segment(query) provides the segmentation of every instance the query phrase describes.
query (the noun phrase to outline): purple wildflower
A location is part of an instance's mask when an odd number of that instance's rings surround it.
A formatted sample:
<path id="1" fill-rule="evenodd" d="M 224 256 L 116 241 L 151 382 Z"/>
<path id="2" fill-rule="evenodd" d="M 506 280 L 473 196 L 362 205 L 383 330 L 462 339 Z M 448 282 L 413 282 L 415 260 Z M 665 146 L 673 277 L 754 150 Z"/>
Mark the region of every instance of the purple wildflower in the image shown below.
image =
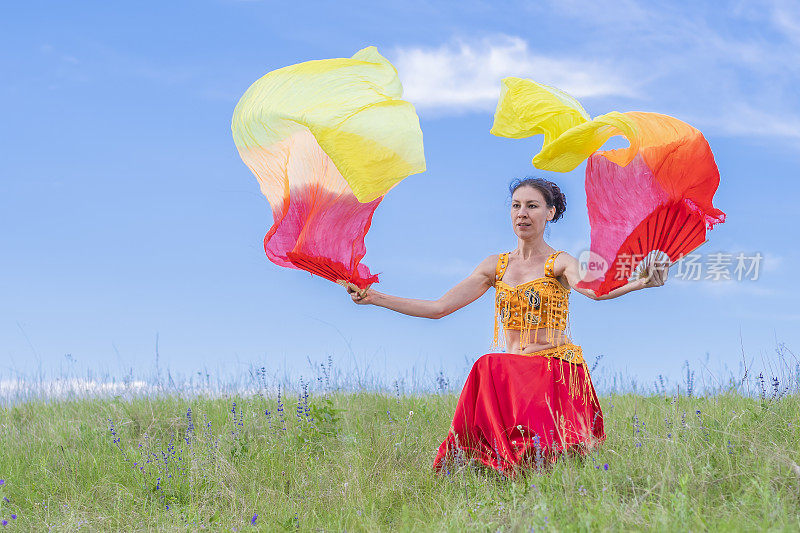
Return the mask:
<path id="1" fill-rule="evenodd" d="M 255 525 L 257 518 L 257 513 L 254 513 L 254 514 L 250 521 L 251 525 Z"/>
<path id="2" fill-rule="evenodd" d="M 606 472 L 609 468 L 609 465 L 610 464 L 606 463 L 603 466 L 603 468 Z"/>
<path id="3" fill-rule="evenodd" d="M 5 481 L 2 479 L 0 479 L 0 486 L 4 485 Z"/>
<path id="4" fill-rule="evenodd" d="M 8 525 L 8 521 L 4 519 L 5 520 L 2 520 L 1 524 L 3 525 L 1 526 L 5 526 Z"/>
<path id="5" fill-rule="evenodd" d="M 189 407 L 186 414 L 187 422 L 187 428 L 185 438 L 187 445 L 191 444 L 190 443 L 190 435 L 193 435 L 195 430 L 192 413 L 191 407 Z"/>

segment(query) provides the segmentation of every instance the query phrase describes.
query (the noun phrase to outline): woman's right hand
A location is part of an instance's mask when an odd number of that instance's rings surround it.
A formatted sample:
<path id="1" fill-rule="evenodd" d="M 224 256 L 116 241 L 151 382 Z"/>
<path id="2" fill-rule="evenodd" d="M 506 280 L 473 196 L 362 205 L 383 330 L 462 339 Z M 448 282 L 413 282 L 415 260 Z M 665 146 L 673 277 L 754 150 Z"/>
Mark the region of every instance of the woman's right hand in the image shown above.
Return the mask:
<path id="1" fill-rule="evenodd" d="M 371 291 L 369 287 L 364 289 L 360 289 L 352 283 L 348 283 L 345 287 L 348 293 L 356 304 L 363 305 L 374 304 L 374 291 Z"/>

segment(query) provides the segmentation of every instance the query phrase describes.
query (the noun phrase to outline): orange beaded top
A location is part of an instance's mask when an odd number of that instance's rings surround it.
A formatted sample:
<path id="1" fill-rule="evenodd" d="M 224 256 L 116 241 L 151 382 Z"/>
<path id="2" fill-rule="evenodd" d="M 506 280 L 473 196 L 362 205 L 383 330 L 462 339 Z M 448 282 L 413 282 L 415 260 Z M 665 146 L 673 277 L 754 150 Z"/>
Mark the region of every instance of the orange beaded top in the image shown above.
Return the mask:
<path id="1" fill-rule="evenodd" d="M 563 286 L 552 272 L 555 259 L 561 251 L 556 251 L 547 258 L 544 271 L 545 276 L 514 286 L 510 286 L 502 281 L 508 262 L 509 253 L 500 253 L 496 269 L 495 323 L 493 345 L 498 347 L 498 340 L 501 332 L 498 323 L 505 329 L 521 330 L 521 347 L 529 344 L 531 331 L 545 328 L 547 342 L 554 342 L 556 332 L 567 329 L 569 297 L 570 289 Z"/>

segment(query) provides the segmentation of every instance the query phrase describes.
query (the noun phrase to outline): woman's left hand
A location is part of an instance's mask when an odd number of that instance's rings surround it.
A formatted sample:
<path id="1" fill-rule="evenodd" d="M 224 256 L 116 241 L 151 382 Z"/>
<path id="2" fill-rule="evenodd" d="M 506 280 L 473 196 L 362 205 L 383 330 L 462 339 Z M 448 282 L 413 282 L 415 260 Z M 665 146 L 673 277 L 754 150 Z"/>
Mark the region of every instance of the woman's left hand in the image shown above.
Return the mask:
<path id="1" fill-rule="evenodd" d="M 641 288 L 656 287 L 664 285 L 668 276 L 668 270 L 672 263 L 668 260 L 661 260 L 651 263 L 648 267 L 645 277 L 641 278 L 642 282 Z"/>

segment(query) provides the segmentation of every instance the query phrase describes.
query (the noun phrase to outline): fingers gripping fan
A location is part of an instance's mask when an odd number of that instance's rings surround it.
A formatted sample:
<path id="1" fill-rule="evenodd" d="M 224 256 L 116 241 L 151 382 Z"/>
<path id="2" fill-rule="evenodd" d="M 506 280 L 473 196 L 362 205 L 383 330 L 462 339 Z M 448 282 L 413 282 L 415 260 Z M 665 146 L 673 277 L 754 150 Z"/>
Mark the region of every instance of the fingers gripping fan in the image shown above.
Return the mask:
<path id="1" fill-rule="evenodd" d="M 361 261 L 366 252 L 364 242 L 373 214 L 386 192 L 407 176 L 426 170 L 419 121 L 412 104 L 401 99 L 402 87 L 395 68 L 372 46 L 355 53 L 354 57 L 311 61 L 289 66 L 267 73 L 248 89 L 235 107 L 232 122 L 234 141 L 242 159 L 255 175 L 272 209 L 273 223 L 264 240 L 266 255 L 277 265 L 304 270 L 335 282 L 354 285 L 362 289 L 379 280 Z"/>
<path id="2" fill-rule="evenodd" d="M 519 78 L 505 78 L 492 132 L 496 135 L 517 138 L 540 134 L 545 136 L 543 148 L 533 159 L 534 167 L 563 173 L 572 170 L 587 158 L 585 187 L 591 232 L 590 254 L 581 257 L 582 278 L 577 287 L 593 289 L 597 295 L 605 294 L 642 275 L 652 263 L 666 259 L 673 263 L 705 242 L 707 230 L 725 220 L 725 214 L 711 204 L 720 180 L 718 170 L 708 143 L 697 129 L 673 117 L 656 113 L 634 112 L 613 112 L 591 119 L 576 99 L 557 89 Z M 615 150 L 598 150 L 611 136 L 622 135 L 630 142 L 629 147 Z"/>

